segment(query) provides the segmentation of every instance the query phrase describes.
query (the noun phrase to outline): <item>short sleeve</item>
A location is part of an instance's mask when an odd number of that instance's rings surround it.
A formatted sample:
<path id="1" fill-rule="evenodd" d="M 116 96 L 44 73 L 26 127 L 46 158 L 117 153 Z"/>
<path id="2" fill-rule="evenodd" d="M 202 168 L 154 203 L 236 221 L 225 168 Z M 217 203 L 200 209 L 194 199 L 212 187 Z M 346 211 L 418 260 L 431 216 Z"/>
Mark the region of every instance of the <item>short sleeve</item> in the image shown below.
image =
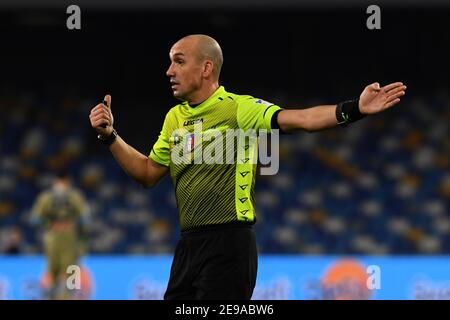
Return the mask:
<path id="1" fill-rule="evenodd" d="M 263 129 L 271 133 L 271 121 L 273 116 L 277 111 L 282 109 L 282 108 L 274 104 L 261 99 L 249 97 L 241 100 L 238 105 L 237 114 L 237 119 L 239 127 L 244 130 L 253 129 L 257 132 Z"/>
<path id="2" fill-rule="evenodd" d="M 167 115 L 163 125 L 163 126 L 158 138 L 157 142 L 154 144 L 149 156 L 153 160 L 159 164 L 166 166 L 170 166 L 170 153 L 169 136 L 167 130 Z"/>

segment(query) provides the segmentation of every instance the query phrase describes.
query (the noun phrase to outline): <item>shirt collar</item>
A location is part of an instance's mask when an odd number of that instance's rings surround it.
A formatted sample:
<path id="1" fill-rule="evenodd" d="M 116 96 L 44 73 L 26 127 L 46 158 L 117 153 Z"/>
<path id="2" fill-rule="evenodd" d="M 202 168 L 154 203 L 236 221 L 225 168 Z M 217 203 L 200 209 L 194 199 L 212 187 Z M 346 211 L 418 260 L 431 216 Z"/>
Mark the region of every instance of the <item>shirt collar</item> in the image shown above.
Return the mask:
<path id="1" fill-rule="evenodd" d="M 187 101 L 182 104 L 186 106 L 191 110 L 197 110 L 206 106 L 208 106 L 217 101 L 220 97 L 226 93 L 224 86 L 219 86 L 219 87 L 212 95 L 202 102 L 194 107 L 190 107 Z"/>

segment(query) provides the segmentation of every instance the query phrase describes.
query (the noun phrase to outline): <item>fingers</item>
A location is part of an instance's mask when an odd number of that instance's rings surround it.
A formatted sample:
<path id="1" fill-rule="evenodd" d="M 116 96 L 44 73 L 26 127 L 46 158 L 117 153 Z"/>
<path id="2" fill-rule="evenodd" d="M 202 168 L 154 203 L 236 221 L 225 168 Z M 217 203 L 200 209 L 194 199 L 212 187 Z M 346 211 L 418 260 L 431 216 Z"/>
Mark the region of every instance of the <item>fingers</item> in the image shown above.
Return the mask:
<path id="1" fill-rule="evenodd" d="M 394 82 L 396 83 L 392 83 L 381 88 L 383 92 L 388 92 L 393 89 L 403 86 L 403 83 L 401 82 Z"/>
<path id="2" fill-rule="evenodd" d="M 400 101 L 400 99 L 398 98 L 395 99 L 387 103 L 384 108 L 385 109 L 389 108 L 399 103 Z"/>
<path id="3" fill-rule="evenodd" d="M 380 84 L 377 82 L 371 84 L 366 86 L 365 91 L 372 92 L 376 92 L 380 91 Z"/>
<path id="4" fill-rule="evenodd" d="M 380 88 L 380 84 L 376 82 L 367 86 L 364 90 L 360 97 L 360 104 L 363 100 L 365 112 L 369 114 L 374 114 L 391 107 L 399 103 L 402 96 L 405 95 L 407 87 L 401 82 L 392 83 Z"/>
<path id="5" fill-rule="evenodd" d="M 106 106 L 106 107 L 110 109 L 111 107 L 111 97 L 110 95 L 106 95 L 104 98 L 103 102 L 102 104 Z M 107 128 L 105 127 L 108 125 L 104 124 L 102 126 L 103 128 Z"/>
<path id="6" fill-rule="evenodd" d="M 105 95 L 103 103 L 104 104 L 108 107 L 111 108 L 111 96 L 109 95 Z"/>
<path id="7" fill-rule="evenodd" d="M 386 92 L 389 96 L 393 95 L 399 92 L 405 91 L 407 87 L 404 85 L 400 85 L 402 86 L 394 87 L 396 88 L 389 90 L 391 91 Z"/>
<path id="8" fill-rule="evenodd" d="M 97 127 L 101 126 L 105 128 L 106 126 L 111 125 L 112 125 L 112 118 L 111 113 L 107 106 L 106 106 L 102 103 L 96 106 L 92 109 L 89 117 L 90 117 L 91 124 L 93 127 Z"/>
<path id="9" fill-rule="evenodd" d="M 107 115 L 103 114 L 100 114 L 96 116 L 90 116 L 90 120 L 93 127 L 97 127 L 100 126 L 105 127 L 109 125 L 111 125 L 111 120 Z"/>
<path id="10" fill-rule="evenodd" d="M 396 89 L 390 91 L 389 94 L 386 99 L 387 101 L 388 102 L 389 102 L 404 95 L 405 95 L 406 86 L 403 86 Z"/>
<path id="11" fill-rule="evenodd" d="M 405 95 L 406 86 L 402 85 L 401 86 L 395 87 L 396 88 L 390 90 L 387 94 L 386 101 L 383 107 L 383 109 L 386 109 L 391 107 L 399 103 L 400 101 L 400 97 L 404 95 Z"/>
<path id="12" fill-rule="evenodd" d="M 103 120 L 109 122 L 111 122 L 111 118 L 104 114 L 99 114 L 101 115 L 93 116 L 91 117 L 91 121 L 94 122 L 100 121 Z"/>
<path id="13" fill-rule="evenodd" d="M 369 85 L 370 88 L 376 91 L 379 91 L 380 89 L 380 84 L 378 82 L 374 82 L 376 83 L 371 83 L 373 84 Z"/>
<path id="14" fill-rule="evenodd" d="M 106 127 L 111 125 L 110 121 L 108 119 L 104 118 L 97 118 L 99 119 L 91 120 L 91 123 L 92 127 L 97 128 L 99 127 L 106 128 Z"/>
<path id="15" fill-rule="evenodd" d="M 92 109 L 90 114 L 95 116 L 95 115 L 103 113 L 110 114 L 110 110 L 102 103 L 100 104 L 99 104 Z"/>

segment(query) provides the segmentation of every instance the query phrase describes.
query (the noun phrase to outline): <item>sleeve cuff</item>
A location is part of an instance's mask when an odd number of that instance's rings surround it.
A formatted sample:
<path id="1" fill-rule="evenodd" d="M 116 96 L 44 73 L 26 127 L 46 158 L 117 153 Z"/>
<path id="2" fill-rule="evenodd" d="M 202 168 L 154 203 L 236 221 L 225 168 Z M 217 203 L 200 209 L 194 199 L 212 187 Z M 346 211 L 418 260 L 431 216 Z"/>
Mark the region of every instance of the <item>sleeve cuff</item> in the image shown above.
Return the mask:
<path id="1" fill-rule="evenodd" d="M 169 167 L 170 163 L 170 160 L 166 160 L 166 161 L 157 155 L 154 151 L 154 149 L 151 150 L 149 157 L 157 163 L 164 166 Z"/>

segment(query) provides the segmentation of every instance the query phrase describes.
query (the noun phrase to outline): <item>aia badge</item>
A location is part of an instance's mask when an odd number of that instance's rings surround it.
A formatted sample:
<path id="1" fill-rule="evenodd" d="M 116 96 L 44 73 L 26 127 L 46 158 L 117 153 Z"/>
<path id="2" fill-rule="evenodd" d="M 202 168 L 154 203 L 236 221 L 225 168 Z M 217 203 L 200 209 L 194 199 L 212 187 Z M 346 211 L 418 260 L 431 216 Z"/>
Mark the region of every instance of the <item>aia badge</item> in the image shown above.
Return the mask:
<path id="1" fill-rule="evenodd" d="M 173 145 L 177 145 L 181 142 L 182 138 L 180 135 L 176 134 L 171 138 L 171 141 L 175 144 Z"/>
<path id="2" fill-rule="evenodd" d="M 190 153 L 191 152 L 194 150 L 195 144 L 195 134 L 188 134 L 185 139 L 186 143 L 186 151 Z"/>
<path id="3" fill-rule="evenodd" d="M 272 106 L 273 104 L 273 103 L 260 99 L 259 99 L 255 101 L 256 104 L 260 104 L 268 106 Z"/>

